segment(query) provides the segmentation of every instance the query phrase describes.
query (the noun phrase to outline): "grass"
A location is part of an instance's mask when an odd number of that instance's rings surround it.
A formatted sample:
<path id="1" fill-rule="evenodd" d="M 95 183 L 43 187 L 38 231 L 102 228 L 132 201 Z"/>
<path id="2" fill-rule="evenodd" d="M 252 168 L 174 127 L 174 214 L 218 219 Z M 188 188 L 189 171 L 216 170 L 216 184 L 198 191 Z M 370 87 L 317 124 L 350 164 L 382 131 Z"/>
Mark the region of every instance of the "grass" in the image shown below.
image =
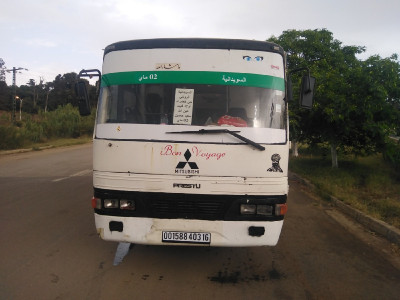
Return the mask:
<path id="1" fill-rule="evenodd" d="M 53 139 L 49 141 L 41 143 L 35 143 L 30 146 L 34 150 L 39 149 L 45 147 L 60 147 L 77 145 L 84 144 L 88 143 L 92 141 L 92 136 L 82 136 L 78 138 Z"/>
<path id="2" fill-rule="evenodd" d="M 30 149 L 34 151 L 39 151 L 43 149 L 50 148 L 63 147 L 68 146 L 79 145 L 88 143 L 92 141 L 92 136 L 80 136 L 82 137 L 74 138 L 64 138 L 52 139 L 45 142 L 34 143 L 30 143 L 25 146 L 24 149 Z M 0 154 L 5 153 L 7 153 L 11 150 L 5 151 L 0 151 Z"/>
<path id="3" fill-rule="evenodd" d="M 289 165 L 289 169 L 299 175 L 311 181 L 317 188 L 322 196 L 327 195 L 331 195 L 343 201 L 347 204 L 364 212 L 369 215 L 386 222 L 400 229 L 400 174 L 390 165 L 384 161 L 381 155 L 353 158 L 355 157 L 344 157 L 339 160 L 339 168 L 334 170 L 331 166 L 331 162 L 330 157 L 318 156 L 312 156 L 300 156 L 296 158 L 291 158 Z"/>
<path id="4" fill-rule="evenodd" d="M 0 113 L 0 150 L 25 149 L 32 146 L 35 147 L 35 143 L 44 144 L 60 139 L 73 141 L 74 144 L 80 136 L 92 135 L 93 131 L 95 115 L 96 115 L 94 108 L 92 114 L 84 117 L 80 116 L 77 108 L 68 104 L 64 106 L 59 106 L 56 110 L 45 113 L 41 111 L 36 115 L 24 114 L 22 120 L 13 123 L 7 118 L 8 114 Z"/>

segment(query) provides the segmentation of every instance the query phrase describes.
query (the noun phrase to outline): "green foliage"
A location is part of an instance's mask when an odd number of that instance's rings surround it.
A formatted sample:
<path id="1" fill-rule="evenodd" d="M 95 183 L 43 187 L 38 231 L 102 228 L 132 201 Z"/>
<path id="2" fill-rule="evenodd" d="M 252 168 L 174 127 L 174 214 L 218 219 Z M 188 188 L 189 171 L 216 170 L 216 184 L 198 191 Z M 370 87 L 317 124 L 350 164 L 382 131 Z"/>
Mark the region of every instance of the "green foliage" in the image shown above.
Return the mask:
<path id="1" fill-rule="evenodd" d="M 42 142 L 46 139 L 45 134 L 43 127 L 41 123 L 33 120 L 30 116 L 24 123 L 24 124 L 26 131 L 30 134 L 24 139 L 27 141 L 35 143 Z"/>
<path id="2" fill-rule="evenodd" d="M 23 117 L 22 122 L 17 121 L 12 125 L 9 119 L 5 120 L 2 115 L 0 122 L 0 149 L 12 149 L 30 146 L 33 143 L 44 142 L 50 139 L 59 138 L 76 138 L 85 135 L 92 135 L 95 116 L 95 109 L 92 109 L 92 115 L 85 117 L 81 117 L 77 109 L 78 103 L 74 90 L 74 86 L 77 80 L 77 74 L 72 72 L 62 75 L 58 75 L 53 82 L 44 83 L 42 78 L 38 84 L 32 78 L 27 84 L 16 88 L 16 92 L 23 104 L 20 108 L 21 102 L 17 101 L 17 112 L 21 108 Z M 13 89 L 7 86 L 5 82 L 0 81 L 0 110 L 10 111 L 12 106 Z M 96 106 L 96 92 L 95 87 L 90 86 L 89 93 L 93 106 Z"/>
<path id="3" fill-rule="evenodd" d="M 83 117 L 80 118 L 80 133 L 81 137 L 83 135 L 91 136 L 93 134 L 93 130 L 96 116 L 96 110 L 94 109 L 91 110 L 91 115 Z"/>
<path id="4" fill-rule="evenodd" d="M 5 82 L 5 69 L 6 69 L 4 60 L 1 57 L 0 60 L 0 82 Z"/>
<path id="5" fill-rule="evenodd" d="M 0 81 L 0 110 L 7 110 L 11 109 L 11 89 L 7 87 L 7 85 L 5 81 Z"/>
<path id="6" fill-rule="evenodd" d="M 40 111 L 38 116 L 32 117 L 28 115 L 24 115 L 23 121 L 19 122 L 19 126 L 14 126 L 10 124 L 6 125 L 0 125 L 0 149 L 3 150 L 21 148 L 30 146 L 33 143 L 43 142 L 50 139 L 57 138 L 76 138 L 81 136 L 90 135 L 93 133 L 93 129 L 95 116 L 95 110 L 93 110 L 91 115 L 86 117 L 81 117 L 79 114 L 78 109 L 69 104 L 58 107 L 56 110 L 49 112 Z"/>
<path id="7" fill-rule="evenodd" d="M 13 149 L 22 147 L 24 144 L 26 134 L 25 130 L 15 126 L 7 125 L 0 125 L 0 149 Z"/>
<path id="8" fill-rule="evenodd" d="M 390 140 L 386 145 L 385 150 L 383 153 L 383 158 L 388 162 L 392 164 L 399 174 L 400 174 L 400 143 L 392 140 Z"/>
<path id="9" fill-rule="evenodd" d="M 280 37 L 272 37 L 268 39 L 279 44 L 288 52 L 288 62 L 289 70 L 308 66 L 317 80 L 314 109 L 310 111 L 300 109 L 297 103 L 289 103 L 290 115 L 290 129 L 291 139 L 311 143 L 328 143 L 343 151 L 351 151 L 356 154 L 369 153 L 375 153 L 384 150 L 387 137 L 390 133 L 399 131 L 400 123 L 400 64 L 396 55 L 389 58 L 382 59 L 378 56 L 373 56 L 365 61 L 360 60 L 355 56 L 365 51 L 364 47 L 356 46 L 345 46 L 339 41 L 334 38 L 332 33 L 325 29 L 300 31 L 294 30 L 284 31 Z M 294 81 L 300 76 L 293 76 Z"/>
<path id="10" fill-rule="evenodd" d="M 67 104 L 66 106 L 61 106 L 46 116 L 45 128 L 47 136 L 68 137 L 72 137 L 74 138 L 80 136 L 80 116 L 78 110 L 73 108 L 71 104 Z"/>

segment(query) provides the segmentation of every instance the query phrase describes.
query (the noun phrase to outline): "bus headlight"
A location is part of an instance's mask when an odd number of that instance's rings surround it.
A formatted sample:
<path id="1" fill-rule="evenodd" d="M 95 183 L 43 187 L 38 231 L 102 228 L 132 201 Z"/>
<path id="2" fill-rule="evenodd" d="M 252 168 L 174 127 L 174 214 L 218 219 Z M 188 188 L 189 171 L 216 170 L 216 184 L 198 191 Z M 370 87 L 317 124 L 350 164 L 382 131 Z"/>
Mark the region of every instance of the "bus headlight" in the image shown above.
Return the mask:
<path id="1" fill-rule="evenodd" d="M 256 214 L 256 205 L 252 204 L 241 204 L 240 207 L 240 213 L 243 215 L 252 215 Z"/>
<path id="2" fill-rule="evenodd" d="M 273 214 L 274 208 L 272 205 L 256 204 L 241 204 L 240 207 L 240 214 L 243 215 L 253 215 L 272 216 Z"/>
<path id="3" fill-rule="evenodd" d="M 135 204 L 134 200 L 120 200 L 120 209 L 123 210 L 135 210 Z"/>
<path id="4" fill-rule="evenodd" d="M 116 199 L 104 199 L 104 208 L 109 208 L 107 209 L 114 208 L 118 208 L 119 206 L 118 200 Z"/>
<path id="5" fill-rule="evenodd" d="M 257 215 L 261 215 L 268 216 L 273 214 L 273 206 L 269 205 L 257 205 Z"/>

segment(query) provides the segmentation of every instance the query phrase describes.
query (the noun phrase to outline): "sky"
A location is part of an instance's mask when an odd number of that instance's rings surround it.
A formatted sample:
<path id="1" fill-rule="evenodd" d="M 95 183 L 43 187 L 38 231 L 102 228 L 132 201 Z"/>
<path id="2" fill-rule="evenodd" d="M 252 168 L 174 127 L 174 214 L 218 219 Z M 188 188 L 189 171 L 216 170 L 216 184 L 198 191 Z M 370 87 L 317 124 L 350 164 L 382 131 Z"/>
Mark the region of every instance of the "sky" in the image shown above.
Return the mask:
<path id="1" fill-rule="evenodd" d="M 365 46 L 367 51 L 358 57 L 363 60 L 372 55 L 387 57 L 395 53 L 400 54 L 400 0 L 302 0 L 244 0 L 106 0 L 2 0 L 0 7 L 0 56 L 4 61 L 7 69 L 20 68 L 28 69 L 17 72 L 16 83 L 19 87 L 33 78 L 38 84 L 41 78 L 46 82 L 52 82 L 57 75 L 73 72 L 79 73 L 80 69 L 101 69 L 104 48 L 109 44 L 120 41 L 138 39 L 177 37 L 202 37 L 265 40 L 273 36 L 279 36 L 286 30 L 326 29 L 333 33 L 334 37 L 345 45 Z M 12 86 L 12 73 L 6 73 L 6 83 Z"/>

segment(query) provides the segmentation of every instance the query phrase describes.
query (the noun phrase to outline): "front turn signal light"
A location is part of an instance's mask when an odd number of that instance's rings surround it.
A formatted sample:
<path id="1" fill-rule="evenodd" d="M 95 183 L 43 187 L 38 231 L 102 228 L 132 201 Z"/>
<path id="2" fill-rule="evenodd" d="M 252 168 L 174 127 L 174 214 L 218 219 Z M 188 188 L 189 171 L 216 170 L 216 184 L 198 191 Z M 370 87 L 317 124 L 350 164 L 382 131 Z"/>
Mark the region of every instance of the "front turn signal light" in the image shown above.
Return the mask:
<path id="1" fill-rule="evenodd" d="M 92 208 L 95 209 L 101 209 L 102 205 L 101 204 L 101 199 L 99 198 L 93 197 L 92 200 Z"/>
<path id="2" fill-rule="evenodd" d="M 286 203 L 282 204 L 276 204 L 275 207 L 275 215 L 278 216 L 283 216 L 287 213 L 288 207 Z"/>

